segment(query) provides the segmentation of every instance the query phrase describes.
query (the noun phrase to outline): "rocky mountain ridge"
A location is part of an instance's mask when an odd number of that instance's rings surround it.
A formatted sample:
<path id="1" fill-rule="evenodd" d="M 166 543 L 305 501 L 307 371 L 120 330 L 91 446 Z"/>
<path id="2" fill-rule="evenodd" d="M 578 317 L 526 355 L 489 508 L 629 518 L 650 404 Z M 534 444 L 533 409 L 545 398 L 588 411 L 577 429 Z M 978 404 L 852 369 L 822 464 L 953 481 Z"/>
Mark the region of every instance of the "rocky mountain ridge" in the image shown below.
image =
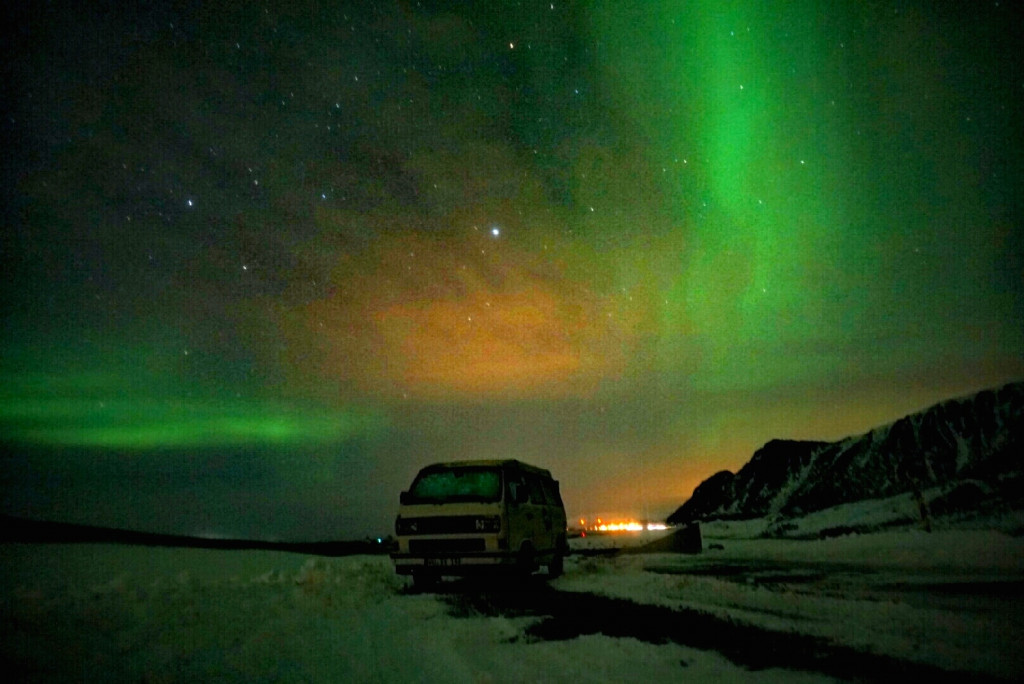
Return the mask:
<path id="1" fill-rule="evenodd" d="M 768 517 L 780 522 L 844 504 L 909 494 L 917 501 L 922 517 L 962 517 L 1024 509 L 1024 381 L 943 402 L 860 435 L 833 442 L 774 440 L 767 443 L 736 473 L 720 471 L 696 487 L 692 496 L 667 519 L 674 524 L 720 519 L 746 519 Z"/>

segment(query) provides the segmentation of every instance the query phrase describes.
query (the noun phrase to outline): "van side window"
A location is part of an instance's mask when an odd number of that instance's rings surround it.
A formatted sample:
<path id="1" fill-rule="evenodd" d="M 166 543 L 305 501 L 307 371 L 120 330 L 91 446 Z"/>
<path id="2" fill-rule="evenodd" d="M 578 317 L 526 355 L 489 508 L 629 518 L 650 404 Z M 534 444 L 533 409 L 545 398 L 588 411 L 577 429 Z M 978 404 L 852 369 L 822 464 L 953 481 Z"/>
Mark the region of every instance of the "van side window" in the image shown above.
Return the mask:
<path id="1" fill-rule="evenodd" d="M 508 494 L 508 498 L 510 502 L 518 501 L 518 497 L 524 489 L 525 485 L 520 475 L 513 473 L 508 473 L 506 476 Z"/>
<path id="2" fill-rule="evenodd" d="M 529 491 L 530 502 L 537 505 L 544 505 L 550 503 L 547 499 L 540 478 L 528 474 L 525 479 L 527 487 Z"/>
<path id="3" fill-rule="evenodd" d="M 546 500 L 549 505 L 562 505 L 558 484 L 555 480 L 542 480 L 542 484 Z"/>

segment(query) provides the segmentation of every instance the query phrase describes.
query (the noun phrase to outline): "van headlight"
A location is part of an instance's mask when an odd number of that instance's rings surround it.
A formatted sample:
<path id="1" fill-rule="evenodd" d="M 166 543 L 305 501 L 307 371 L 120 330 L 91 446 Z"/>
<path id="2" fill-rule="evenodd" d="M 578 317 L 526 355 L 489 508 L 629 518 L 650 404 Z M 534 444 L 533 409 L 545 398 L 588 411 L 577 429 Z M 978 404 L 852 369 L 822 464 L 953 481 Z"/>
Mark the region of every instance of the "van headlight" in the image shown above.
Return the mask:
<path id="1" fill-rule="evenodd" d="M 501 527 L 501 520 L 500 516 L 481 516 L 474 519 L 474 527 L 475 531 L 479 532 L 496 533 L 500 531 Z"/>

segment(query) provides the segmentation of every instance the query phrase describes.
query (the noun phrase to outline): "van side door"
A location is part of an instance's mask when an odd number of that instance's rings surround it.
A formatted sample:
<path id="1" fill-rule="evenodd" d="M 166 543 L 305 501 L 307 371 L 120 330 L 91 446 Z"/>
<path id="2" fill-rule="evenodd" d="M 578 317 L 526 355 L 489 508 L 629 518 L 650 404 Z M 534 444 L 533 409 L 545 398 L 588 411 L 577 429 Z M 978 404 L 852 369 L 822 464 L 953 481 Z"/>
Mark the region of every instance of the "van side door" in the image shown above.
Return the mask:
<path id="1" fill-rule="evenodd" d="M 528 497 L 525 483 L 521 472 L 516 467 L 507 467 L 504 474 L 505 486 L 505 523 L 507 527 L 507 538 L 509 551 L 516 554 L 522 545 L 523 541 L 530 538 L 530 523 L 526 516 L 527 510 L 523 503 Z"/>
<path id="2" fill-rule="evenodd" d="M 539 551 L 549 550 L 555 547 L 558 529 L 558 523 L 546 491 L 545 492 L 544 479 L 533 473 L 526 473 L 524 478 L 526 483 L 530 501 L 531 529 L 535 547 Z"/>
<path id="3" fill-rule="evenodd" d="M 543 487 L 547 505 L 552 519 L 552 527 L 551 532 L 553 536 L 553 543 L 560 547 L 564 545 L 563 538 L 566 532 L 567 525 L 567 521 L 563 503 L 560 495 L 559 484 L 556 480 L 550 479 L 543 479 L 541 483 Z"/>

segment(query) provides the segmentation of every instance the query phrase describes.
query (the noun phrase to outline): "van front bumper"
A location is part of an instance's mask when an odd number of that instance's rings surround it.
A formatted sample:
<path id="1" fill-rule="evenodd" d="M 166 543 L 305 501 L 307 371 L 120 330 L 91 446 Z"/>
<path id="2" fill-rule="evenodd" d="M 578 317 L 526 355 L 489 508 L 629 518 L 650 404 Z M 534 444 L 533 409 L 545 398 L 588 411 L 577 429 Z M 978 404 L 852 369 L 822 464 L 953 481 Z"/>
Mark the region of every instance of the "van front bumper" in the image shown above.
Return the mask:
<path id="1" fill-rule="evenodd" d="M 518 559 L 513 555 L 506 552 L 485 552 L 469 554 L 447 555 L 428 555 L 395 553 L 391 555 L 397 574 L 413 574 L 419 572 L 435 572 L 439 574 L 468 574 L 478 571 L 514 567 Z"/>

